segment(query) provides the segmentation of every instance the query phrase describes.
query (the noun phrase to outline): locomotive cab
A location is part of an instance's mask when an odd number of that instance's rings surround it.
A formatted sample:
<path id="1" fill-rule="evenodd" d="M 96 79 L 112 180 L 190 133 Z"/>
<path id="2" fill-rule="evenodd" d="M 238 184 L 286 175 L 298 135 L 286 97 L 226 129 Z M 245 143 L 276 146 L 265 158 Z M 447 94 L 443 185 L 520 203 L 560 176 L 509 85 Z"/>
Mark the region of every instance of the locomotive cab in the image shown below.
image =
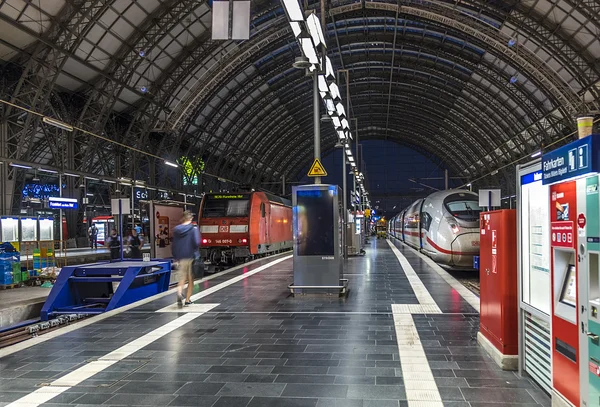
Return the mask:
<path id="1" fill-rule="evenodd" d="M 260 255 L 264 255 L 291 248 L 292 244 L 291 215 L 291 204 L 288 200 L 263 192 L 252 192 L 236 194 L 206 194 L 201 204 L 199 216 L 199 220 L 201 235 L 201 255 L 205 261 L 209 261 L 212 265 L 234 265 Z"/>
<path id="2" fill-rule="evenodd" d="M 202 202 L 200 211 L 199 222 L 201 237 L 201 256 L 213 264 L 235 264 L 237 259 L 249 258 L 249 238 L 250 194 L 206 194 Z"/>
<path id="3" fill-rule="evenodd" d="M 476 195 L 461 193 L 456 193 L 445 198 L 443 204 L 446 214 L 446 226 L 450 231 L 450 245 L 451 257 L 450 265 L 456 268 L 472 268 L 473 257 L 479 253 L 479 215 L 481 211 Z"/>

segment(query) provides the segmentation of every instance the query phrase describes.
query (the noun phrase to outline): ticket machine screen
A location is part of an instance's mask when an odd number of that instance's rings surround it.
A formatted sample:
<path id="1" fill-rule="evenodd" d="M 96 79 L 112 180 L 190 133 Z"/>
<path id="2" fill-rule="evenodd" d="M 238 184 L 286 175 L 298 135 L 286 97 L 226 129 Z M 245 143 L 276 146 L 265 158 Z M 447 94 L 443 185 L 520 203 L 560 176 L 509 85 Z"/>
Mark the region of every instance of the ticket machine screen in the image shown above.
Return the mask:
<path id="1" fill-rule="evenodd" d="M 568 267 L 562 289 L 561 297 L 560 298 L 560 302 L 573 307 L 576 307 L 577 300 L 576 283 L 576 271 L 575 266 L 570 264 Z"/>

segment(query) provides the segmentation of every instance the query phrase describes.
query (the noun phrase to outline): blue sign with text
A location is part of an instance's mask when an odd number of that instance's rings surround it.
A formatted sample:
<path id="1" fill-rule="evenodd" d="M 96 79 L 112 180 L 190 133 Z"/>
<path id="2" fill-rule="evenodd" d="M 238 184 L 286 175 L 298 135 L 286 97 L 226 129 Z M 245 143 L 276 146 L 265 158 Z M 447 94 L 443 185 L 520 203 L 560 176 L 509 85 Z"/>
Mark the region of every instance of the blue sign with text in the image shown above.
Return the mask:
<path id="1" fill-rule="evenodd" d="M 60 209 L 77 209 L 78 207 L 78 201 L 77 199 L 69 198 L 60 198 L 50 197 L 48 200 L 48 204 L 49 208 Z"/>
<path id="2" fill-rule="evenodd" d="M 561 147 L 542 156 L 542 166 L 543 184 L 546 185 L 594 172 L 600 171 L 600 134 L 594 134 Z"/>

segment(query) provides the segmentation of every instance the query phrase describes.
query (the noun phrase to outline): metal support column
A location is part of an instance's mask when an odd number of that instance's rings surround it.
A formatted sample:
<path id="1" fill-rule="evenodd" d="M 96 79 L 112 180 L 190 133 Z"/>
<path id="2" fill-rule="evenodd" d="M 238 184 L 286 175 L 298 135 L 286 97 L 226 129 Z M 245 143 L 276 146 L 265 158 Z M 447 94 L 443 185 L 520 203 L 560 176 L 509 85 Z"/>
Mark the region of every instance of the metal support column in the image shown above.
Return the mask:
<path id="1" fill-rule="evenodd" d="M 343 185 L 342 187 L 343 191 L 343 210 L 342 233 L 342 237 L 343 259 L 348 259 L 347 234 L 347 227 L 348 219 L 347 202 L 348 198 L 347 183 L 347 176 L 346 157 L 345 146 L 342 149 L 342 163 Z"/>
<path id="2" fill-rule="evenodd" d="M 448 170 L 446 169 L 445 168 L 444 172 L 445 190 L 448 190 L 449 188 L 449 181 Z"/>
<path id="3" fill-rule="evenodd" d="M 319 107 L 320 103 L 320 95 L 318 85 L 318 73 L 316 69 L 313 74 L 313 102 L 314 124 L 314 159 L 321 159 L 320 137 L 320 111 Z M 315 184 L 321 184 L 321 177 L 315 177 Z"/>

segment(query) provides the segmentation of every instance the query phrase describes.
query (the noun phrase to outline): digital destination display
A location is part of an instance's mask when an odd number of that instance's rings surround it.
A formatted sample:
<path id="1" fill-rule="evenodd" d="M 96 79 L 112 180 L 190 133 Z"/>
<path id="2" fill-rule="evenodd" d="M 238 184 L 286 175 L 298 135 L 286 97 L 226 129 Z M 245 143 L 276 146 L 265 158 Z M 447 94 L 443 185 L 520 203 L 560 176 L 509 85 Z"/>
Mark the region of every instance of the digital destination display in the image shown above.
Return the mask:
<path id="1" fill-rule="evenodd" d="M 48 205 L 50 208 L 59 209 L 77 209 L 78 207 L 78 200 L 73 198 L 63 198 L 49 197 L 48 200 Z"/>
<path id="2" fill-rule="evenodd" d="M 219 195 L 215 195 L 209 196 L 209 198 L 214 199 L 242 199 L 246 198 L 246 196 L 242 194 L 227 194 L 225 195 L 221 194 Z"/>

